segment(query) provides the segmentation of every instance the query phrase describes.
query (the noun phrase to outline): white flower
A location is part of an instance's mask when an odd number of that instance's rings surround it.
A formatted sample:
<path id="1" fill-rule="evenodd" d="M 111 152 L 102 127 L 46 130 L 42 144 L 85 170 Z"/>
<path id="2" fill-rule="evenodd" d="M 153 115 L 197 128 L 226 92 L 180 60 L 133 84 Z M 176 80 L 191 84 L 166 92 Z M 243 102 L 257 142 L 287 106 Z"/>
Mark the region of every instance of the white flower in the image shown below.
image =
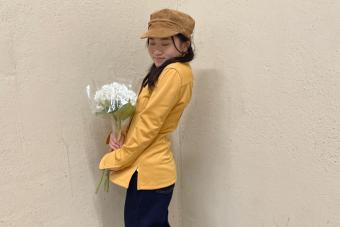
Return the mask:
<path id="1" fill-rule="evenodd" d="M 98 114 L 104 114 L 104 116 L 110 116 L 112 125 L 112 131 L 114 135 L 118 142 L 122 135 L 126 134 L 129 123 L 135 110 L 135 106 L 137 97 L 136 93 L 130 89 L 132 85 L 129 85 L 129 89 L 126 85 L 115 82 L 110 84 L 103 85 L 100 89 L 96 91 L 94 97 L 91 91 L 90 85 L 86 86 L 86 92 L 90 102 L 90 106 L 93 113 Z M 104 181 L 104 188 L 108 193 L 109 187 L 109 169 L 102 170 L 102 175 L 99 182 L 97 186 L 96 193 L 97 193 L 103 181 Z M 120 107 L 124 106 L 124 108 Z"/>
<path id="2" fill-rule="evenodd" d="M 130 102 L 133 106 L 136 104 L 137 95 L 136 94 L 133 90 L 129 89 L 126 85 L 115 82 L 111 83 L 113 84 L 107 84 L 102 86 L 102 88 L 95 93 L 94 100 L 96 105 L 95 110 L 96 108 L 96 112 L 100 112 L 104 111 L 108 113 L 113 112 L 117 110 L 124 105 Z"/>

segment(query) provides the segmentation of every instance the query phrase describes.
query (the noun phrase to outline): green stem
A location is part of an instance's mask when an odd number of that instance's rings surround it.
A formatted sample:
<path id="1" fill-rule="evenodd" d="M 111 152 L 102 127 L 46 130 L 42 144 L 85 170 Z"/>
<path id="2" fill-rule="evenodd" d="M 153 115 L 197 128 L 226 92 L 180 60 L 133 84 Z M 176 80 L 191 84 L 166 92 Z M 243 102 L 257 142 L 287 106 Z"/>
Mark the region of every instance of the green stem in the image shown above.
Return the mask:
<path id="1" fill-rule="evenodd" d="M 110 180 L 110 170 L 108 170 L 107 181 L 108 181 L 107 188 L 107 192 L 109 192 Z"/>
<path id="2" fill-rule="evenodd" d="M 112 115 L 112 129 L 115 135 L 115 139 L 118 141 L 120 141 L 122 132 L 122 120 L 118 117 L 117 117 L 114 115 Z"/>
<path id="3" fill-rule="evenodd" d="M 107 176 L 107 185 L 106 192 L 109 192 L 109 187 L 110 183 L 109 178 L 109 173 Z"/>
<path id="4" fill-rule="evenodd" d="M 105 182 L 104 187 L 104 191 L 108 192 L 109 188 L 109 170 L 107 169 L 105 169 L 105 180 L 104 180 Z"/>
<path id="5" fill-rule="evenodd" d="M 102 173 L 101 178 L 98 184 L 97 183 L 96 194 L 97 194 L 99 190 L 100 186 L 102 183 L 104 176 L 105 173 L 103 172 L 106 170 L 102 170 Z"/>
<path id="6" fill-rule="evenodd" d="M 122 123 L 120 119 L 118 119 L 115 121 L 116 137 L 117 141 L 120 141 L 121 135 L 121 123 Z"/>

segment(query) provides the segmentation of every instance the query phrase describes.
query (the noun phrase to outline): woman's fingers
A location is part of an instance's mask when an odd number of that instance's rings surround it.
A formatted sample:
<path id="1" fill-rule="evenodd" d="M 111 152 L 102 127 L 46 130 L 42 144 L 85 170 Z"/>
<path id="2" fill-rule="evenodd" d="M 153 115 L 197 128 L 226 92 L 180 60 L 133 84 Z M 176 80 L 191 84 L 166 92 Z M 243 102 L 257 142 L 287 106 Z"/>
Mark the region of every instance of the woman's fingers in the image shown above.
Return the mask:
<path id="1" fill-rule="evenodd" d="M 114 143 L 110 143 L 110 146 L 113 148 L 118 148 L 119 146 L 119 144 Z"/>
<path id="2" fill-rule="evenodd" d="M 110 145 L 111 148 L 115 150 L 116 149 L 118 149 L 122 146 L 120 144 L 110 141 L 109 145 Z"/>
<path id="3" fill-rule="evenodd" d="M 118 142 L 114 141 L 109 142 L 113 145 L 117 146 L 121 146 L 122 144 Z"/>
<path id="4" fill-rule="evenodd" d="M 120 142 L 116 140 L 115 135 L 111 133 L 110 138 L 110 140 L 114 143 Z"/>
<path id="5" fill-rule="evenodd" d="M 118 142 L 115 137 L 115 136 L 111 134 L 110 138 L 110 142 L 114 143 L 112 144 L 117 144 L 122 145 L 124 142 L 124 136 L 121 136 L 120 140 Z"/>

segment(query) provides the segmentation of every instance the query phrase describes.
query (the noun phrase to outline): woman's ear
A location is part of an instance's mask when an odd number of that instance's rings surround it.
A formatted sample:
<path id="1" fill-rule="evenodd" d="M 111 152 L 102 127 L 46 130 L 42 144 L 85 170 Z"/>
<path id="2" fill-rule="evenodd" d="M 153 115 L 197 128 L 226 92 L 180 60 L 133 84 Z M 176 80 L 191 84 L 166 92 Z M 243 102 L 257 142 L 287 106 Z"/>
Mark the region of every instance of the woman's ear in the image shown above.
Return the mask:
<path id="1" fill-rule="evenodd" d="M 185 41 L 187 42 L 183 43 L 182 48 L 182 52 L 187 52 L 189 48 L 190 44 L 190 41 Z"/>

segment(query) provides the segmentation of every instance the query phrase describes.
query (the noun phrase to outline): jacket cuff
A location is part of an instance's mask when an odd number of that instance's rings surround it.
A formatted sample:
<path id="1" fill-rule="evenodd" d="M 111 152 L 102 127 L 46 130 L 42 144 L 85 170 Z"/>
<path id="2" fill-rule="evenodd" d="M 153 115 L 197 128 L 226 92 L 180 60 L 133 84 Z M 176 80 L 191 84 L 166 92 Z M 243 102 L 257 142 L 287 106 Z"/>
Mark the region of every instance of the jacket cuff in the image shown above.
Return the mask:
<path id="1" fill-rule="evenodd" d="M 118 148 L 117 150 L 113 151 L 110 152 L 105 154 L 100 161 L 99 165 L 99 169 L 108 169 L 117 167 L 115 165 L 115 152 L 119 150 Z"/>
<path id="2" fill-rule="evenodd" d="M 112 152 L 105 154 L 102 158 L 99 164 L 99 169 L 106 169 L 110 167 L 107 165 L 109 159 L 112 159 L 112 157 L 111 157 L 113 152 Z"/>

